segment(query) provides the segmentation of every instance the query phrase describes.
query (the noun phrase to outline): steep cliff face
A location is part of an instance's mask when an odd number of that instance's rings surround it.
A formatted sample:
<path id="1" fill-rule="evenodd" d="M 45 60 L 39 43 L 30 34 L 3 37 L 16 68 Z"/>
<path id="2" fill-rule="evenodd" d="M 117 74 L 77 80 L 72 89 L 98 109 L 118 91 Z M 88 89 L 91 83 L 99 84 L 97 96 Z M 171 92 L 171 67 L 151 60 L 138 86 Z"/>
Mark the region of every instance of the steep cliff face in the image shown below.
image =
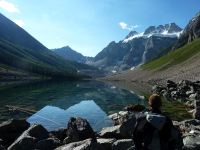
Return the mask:
<path id="1" fill-rule="evenodd" d="M 197 14 L 197 15 L 192 18 L 187 25 L 180 36 L 179 40 L 178 41 L 174 47 L 174 49 L 178 48 L 186 44 L 191 42 L 195 39 L 199 38 L 200 36 L 200 12 L 198 13 Z"/>

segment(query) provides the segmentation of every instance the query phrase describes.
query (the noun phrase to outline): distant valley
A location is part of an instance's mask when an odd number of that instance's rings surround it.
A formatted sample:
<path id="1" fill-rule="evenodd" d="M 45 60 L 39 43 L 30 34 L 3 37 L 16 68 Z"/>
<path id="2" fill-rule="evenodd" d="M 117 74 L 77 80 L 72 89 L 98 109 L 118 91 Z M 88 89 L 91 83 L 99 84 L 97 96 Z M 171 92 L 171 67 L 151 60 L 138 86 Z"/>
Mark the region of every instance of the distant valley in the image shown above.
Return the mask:
<path id="1" fill-rule="evenodd" d="M 94 72 L 99 74 L 98 69 L 90 66 L 73 61 L 67 60 L 48 49 L 28 33 L 0 13 L 0 22 L 1 26 L 0 31 L 0 77 L 1 80 L 31 79 L 40 78 L 59 78 L 76 79 L 84 77 L 88 77 L 92 74 L 89 72 Z"/>

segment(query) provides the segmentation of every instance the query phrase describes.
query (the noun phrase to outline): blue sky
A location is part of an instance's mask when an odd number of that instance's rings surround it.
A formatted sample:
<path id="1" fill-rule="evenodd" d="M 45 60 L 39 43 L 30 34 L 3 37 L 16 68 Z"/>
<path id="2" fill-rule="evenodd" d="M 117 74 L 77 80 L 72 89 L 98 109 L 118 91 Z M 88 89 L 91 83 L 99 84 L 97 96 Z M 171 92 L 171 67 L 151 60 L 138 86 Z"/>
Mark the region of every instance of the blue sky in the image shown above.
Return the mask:
<path id="1" fill-rule="evenodd" d="M 0 0 L 0 12 L 10 19 L 16 22 L 48 48 L 59 48 L 68 45 L 77 51 L 87 56 L 94 56 L 110 43 L 112 41 L 118 41 L 123 39 L 131 30 L 135 30 L 141 32 L 151 25 L 158 25 L 172 22 L 176 22 L 182 29 L 196 13 L 200 11 L 200 0 Z"/>

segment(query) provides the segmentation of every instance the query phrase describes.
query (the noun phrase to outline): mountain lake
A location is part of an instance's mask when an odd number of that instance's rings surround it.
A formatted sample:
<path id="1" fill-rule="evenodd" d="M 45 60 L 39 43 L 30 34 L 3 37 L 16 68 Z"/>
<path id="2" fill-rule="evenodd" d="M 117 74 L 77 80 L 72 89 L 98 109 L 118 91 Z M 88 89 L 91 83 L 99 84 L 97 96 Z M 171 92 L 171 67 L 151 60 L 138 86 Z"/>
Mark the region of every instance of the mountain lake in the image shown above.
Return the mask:
<path id="1" fill-rule="evenodd" d="M 44 81 L 42 82 L 26 83 L 9 87 L 7 88 L 0 89 L 0 122 L 13 118 L 26 118 L 28 122 L 32 124 L 37 123 L 41 124 L 49 131 L 64 127 L 66 127 L 68 121 L 70 117 L 81 117 L 87 119 L 95 131 L 100 131 L 104 127 L 112 126 L 113 124 L 112 120 L 108 118 L 108 115 L 121 110 L 129 104 L 137 104 L 146 105 L 146 102 L 137 95 L 132 92 L 116 87 L 110 84 L 106 84 L 102 82 L 96 81 L 50 81 L 46 82 Z M 25 110 L 23 112 L 19 111 L 11 111 L 6 107 L 7 105 L 22 108 Z"/>

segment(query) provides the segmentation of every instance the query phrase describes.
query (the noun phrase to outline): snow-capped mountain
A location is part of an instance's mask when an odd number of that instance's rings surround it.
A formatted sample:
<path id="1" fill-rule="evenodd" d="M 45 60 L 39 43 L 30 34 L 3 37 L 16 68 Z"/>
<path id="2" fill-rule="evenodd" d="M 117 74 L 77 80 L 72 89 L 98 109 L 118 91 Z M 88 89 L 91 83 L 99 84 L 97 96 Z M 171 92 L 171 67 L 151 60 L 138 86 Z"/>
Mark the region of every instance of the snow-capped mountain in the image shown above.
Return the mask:
<path id="1" fill-rule="evenodd" d="M 169 23 L 171 24 L 161 25 L 157 26 L 159 27 L 151 26 L 144 31 L 146 32 L 138 33 L 135 31 L 131 31 L 128 36 L 125 37 L 124 42 L 127 42 L 133 40 L 135 38 L 149 38 L 153 36 L 164 37 L 179 37 L 182 32 L 182 29 L 174 23 Z"/>
<path id="2" fill-rule="evenodd" d="M 182 31 L 182 30 L 179 26 L 174 23 L 169 23 L 171 24 L 160 25 L 156 27 L 157 26 L 151 26 L 147 28 L 144 32 L 140 33 L 136 32 L 137 31 L 132 31 L 122 40 L 117 43 L 113 41 L 99 53 L 95 56 L 93 63 L 93 65 L 106 69 L 107 71 L 114 72 L 127 69 L 132 68 L 151 60 L 155 58 L 168 52 L 171 48 L 177 41 Z"/>

